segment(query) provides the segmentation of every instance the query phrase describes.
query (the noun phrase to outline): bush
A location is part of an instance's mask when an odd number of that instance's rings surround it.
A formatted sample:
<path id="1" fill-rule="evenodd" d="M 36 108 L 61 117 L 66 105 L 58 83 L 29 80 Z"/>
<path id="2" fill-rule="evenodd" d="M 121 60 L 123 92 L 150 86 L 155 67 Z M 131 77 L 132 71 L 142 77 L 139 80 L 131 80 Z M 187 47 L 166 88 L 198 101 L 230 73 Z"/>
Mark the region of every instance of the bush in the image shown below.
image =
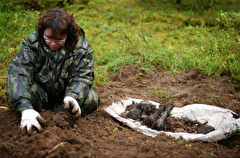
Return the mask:
<path id="1" fill-rule="evenodd" d="M 239 13 L 231 12 L 225 12 L 221 11 L 218 15 L 217 21 L 218 25 L 221 29 L 225 29 L 228 30 L 232 28 L 237 29 L 237 31 L 240 27 L 240 13 L 238 12 Z"/>

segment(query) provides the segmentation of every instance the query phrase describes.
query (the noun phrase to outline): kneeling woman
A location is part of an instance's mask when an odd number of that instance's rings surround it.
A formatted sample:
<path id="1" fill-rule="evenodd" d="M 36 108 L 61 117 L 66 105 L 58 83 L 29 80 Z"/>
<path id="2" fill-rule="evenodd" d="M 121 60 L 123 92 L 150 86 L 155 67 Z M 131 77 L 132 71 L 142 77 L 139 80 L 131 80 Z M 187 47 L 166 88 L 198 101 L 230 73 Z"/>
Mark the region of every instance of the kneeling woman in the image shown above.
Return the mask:
<path id="1" fill-rule="evenodd" d="M 55 113 L 69 109 L 77 117 L 91 112 L 99 106 L 100 101 L 98 95 L 92 88 L 94 77 L 94 68 L 93 63 L 92 50 L 88 42 L 85 38 L 85 32 L 74 22 L 74 17 L 62 9 L 54 8 L 43 13 L 42 17 L 39 18 L 35 32 L 29 36 L 23 41 L 20 49 L 17 53 L 15 58 L 10 62 L 7 80 L 8 97 L 10 105 L 16 107 L 18 112 L 22 113 L 20 128 L 23 133 L 31 134 L 34 125 L 41 132 L 41 127 L 39 123 L 46 122 L 37 111 L 44 109 L 54 111 Z"/>

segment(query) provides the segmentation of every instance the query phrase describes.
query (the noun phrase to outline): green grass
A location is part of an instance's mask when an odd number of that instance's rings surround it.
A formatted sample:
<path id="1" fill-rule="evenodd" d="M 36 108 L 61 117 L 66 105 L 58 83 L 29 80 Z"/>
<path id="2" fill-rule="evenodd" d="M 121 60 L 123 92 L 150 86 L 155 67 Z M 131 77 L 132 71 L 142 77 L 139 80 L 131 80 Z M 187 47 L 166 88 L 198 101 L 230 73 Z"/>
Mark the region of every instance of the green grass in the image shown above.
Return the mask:
<path id="1" fill-rule="evenodd" d="M 108 82 L 107 76 L 119 70 L 119 68 L 129 63 L 144 68 L 149 74 L 155 69 L 154 65 L 160 66 L 173 72 L 180 72 L 189 69 L 199 69 L 201 73 L 211 76 L 219 76 L 224 73 L 230 75 L 236 80 L 240 80 L 240 35 L 239 31 L 240 25 L 240 14 L 239 10 L 240 4 L 237 0 L 203 0 L 201 4 L 199 0 L 182 0 L 182 4 L 177 5 L 174 0 L 169 1 L 165 0 L 160 1 L 154 0 L 101 0 L 97 1 L 91 0 L 86 4 L 81 0 L 74 0 L 75 4 L 71 4 L 65 1 L 63 9 L 74 15 L 76 23 L 84 29 L 86 33 L 86 37 L 94 51 L 95 72 L 96 76 L 94 87 Z M 39 10 L 31 10 L 28 4 L 31 0 L 22 1 L 14 0 L 9 2 L 5 0 L 0 4 L 0 34 L 1 38 L 0 51 L 0 60 L 1 76 L 7 76 L 8 64 L 20 48 L 21 41 L 34 31 L 37 20 L 48 5 L 42 3 L 38 5 Z M 0 79 L 1 94 L 6 93 L 5 79 Z"/>

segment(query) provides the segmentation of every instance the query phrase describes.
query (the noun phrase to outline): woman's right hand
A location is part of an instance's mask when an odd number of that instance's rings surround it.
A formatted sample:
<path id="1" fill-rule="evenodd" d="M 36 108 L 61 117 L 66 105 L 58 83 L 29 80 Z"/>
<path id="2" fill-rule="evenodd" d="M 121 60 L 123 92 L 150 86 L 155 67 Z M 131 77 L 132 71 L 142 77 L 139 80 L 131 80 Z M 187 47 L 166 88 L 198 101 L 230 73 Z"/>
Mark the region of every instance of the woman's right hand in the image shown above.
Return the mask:
<path id="1" fill-rule="evenodd" d="M 40 133 L 42 129 L 40 123 L 39 125 L 39 121 L 41 123 L 45 123 L 46 121 L 42 118 L 38 112 L 33 109 L 29 109 L 22 111 L 21 123 L 20 124 L 20 129 L 23 134 L 26 134 L 31 135 L 33 132 L 33 125 Z"/>

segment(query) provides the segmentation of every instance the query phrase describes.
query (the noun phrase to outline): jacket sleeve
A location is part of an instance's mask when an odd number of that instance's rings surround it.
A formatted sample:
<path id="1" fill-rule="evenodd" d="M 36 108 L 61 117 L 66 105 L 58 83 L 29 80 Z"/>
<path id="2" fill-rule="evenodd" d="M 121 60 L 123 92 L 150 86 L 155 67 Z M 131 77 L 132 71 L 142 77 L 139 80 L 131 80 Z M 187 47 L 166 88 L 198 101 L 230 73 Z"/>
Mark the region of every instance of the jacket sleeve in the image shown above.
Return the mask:
<path id="1" fill-rule="evenodd" d="M 16 107 L 18 112 L 20 112 L 26 109 L 33 109 L 33 107 L 30 102 L 31 98 L 30 90 L 33 78 L 34 65 L 33 56 L 32 50 L 27 46 L 27 41 L 24 41 L 21 46 L 20 50 L 17 53 L 14 59 L 10 62 L 9 67 L 8 75 L 6 80 L 8 93 L 8 101 L 11 106 Z"/>
<path id="2" fill-rule="evenodd" d="M 71 65 L 69 70 L 70 74 L 70 78 L 67 86 L 65 96 L 70 96 L 78 100 L 79 105 L 81 105 L 84 99 L 85 98 L 86 98 L 93 84 L 94 76 L 94 68 L 93 63 L 92 50 L 90 46 L 86 40 L 82 44 L 86 46 L 79 49 L 78 50 L 78 54 L 77 56 Z"/>

